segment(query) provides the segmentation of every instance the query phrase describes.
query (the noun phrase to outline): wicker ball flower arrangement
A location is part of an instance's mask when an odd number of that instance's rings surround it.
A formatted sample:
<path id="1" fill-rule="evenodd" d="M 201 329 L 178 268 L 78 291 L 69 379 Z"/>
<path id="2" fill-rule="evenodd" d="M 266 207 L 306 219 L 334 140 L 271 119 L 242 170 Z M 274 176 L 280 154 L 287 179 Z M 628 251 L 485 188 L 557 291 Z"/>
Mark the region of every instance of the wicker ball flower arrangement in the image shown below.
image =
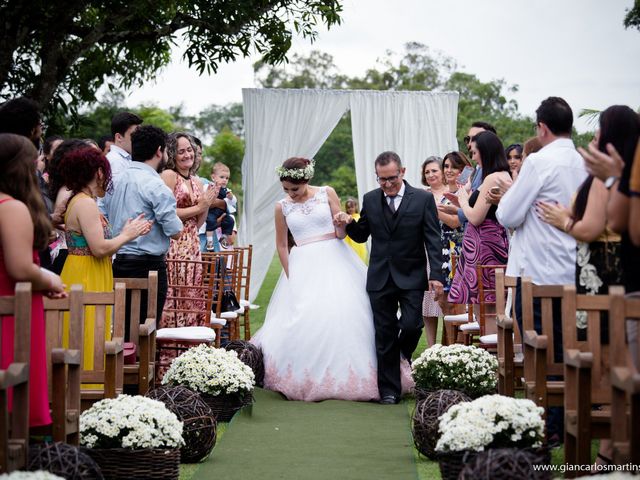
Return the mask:
<path id="1" fill-rule="evenodd" d="M 535 468 L 534 465 L 550 464 L 550 453 L 548 449 L 531 449 L 499 448 L 477 453 L 463 468 L 458 478 L 462 480 L 518 480 L 523 479 L 546 480 L 551 478 L 551 472 Z"/>
<path id="2" fill-rule="evenodd" d="M 412 433 L 415 445 L 419 452 L 431 459 L 436 459 L 437 455 L 435 449 L 439 434 L 438 428 L 440 416 L 446 412 L 450 407 L 461 402 L 466 402 L 472 400 L 468 396 L 461 392 L 456 390 L 437 390 L 426 395 L 424 399 L 417 402 L 416 406 L 412 419 Z"/>
<path id="3" fill-rule="evenodd" d="M 80 443 L 88 454 L 97 462 L 105 478 L 123 479 L 140 478 L 156 478 L 177 479 L 179 475 L 180 449 L 184 444 L 182 436 L 183 426 L 174 413 L 170 412 L 162 402 L 141 396 L 120 395 L 116 398 L 101 400 L 80 415 Z"/>
<path id="4" fill-rule="evenodd" d="M 229 351 L 231 350 L 236 351 L 240 360 L 251 368 L 254 373 L 256 386 L 262 387 L 264 383 L 264 369 L 263 354 L 261 349 L 252 343 L 242 340 L 235 340 L 226 344 L 225 349 Z"/>
<path id="5" fill-rule="evenodd" d="M 476 398 L 486 394 L 495 393 L 497 384 L 497 372 L 498 364 L 496 358 L 485 350 L 477 347 L 456 344 L 448 346 L 437 344 L 425 350 L 412 364 L 412 375 L 415 382 L 417 391 L 421 389 L 426 390 L 453 389 L 462 391 L 472 398 Z"/>
<path id="6" fill-rule="evenodd" d="M 60 442 L 30 445 L 29 450 L 28 470 L 33 472 L 42 471 L 46 471 L 50 473 L 66 479 L 77 480 L 91 479 L 92 480 L 100 480 L 104 478 L 99 467 L 93 459 L 88 455 L 75 446 Z"/>
<path id="7" fill-rule="evenodd" d="M 202 344 L 187 351 L 174 360 L 163 378 L 162 383 L 166 385 L 182 385 L 199 393 L 212 410 L 218 422 L 223 421 L 230 421 L 234 414 L 242 407 L 252 402 L 252 393 L 254 386 L 254 374 L 251 368 L 241 361 L 235 351 L 229 351 Z"/>
<path id="8" fill-rule="evenodd" d="M 540 448 L 544 435 L 544 423 L 542 416 L 544 409 L 527 399 L 519 399 L 498 395 L 488 395 L 469 402 L 464 402 L 453 406 L 440 417 L 439 426 L 440 437 L 436 445 L 436 451 L 439 455 L 439 462 L 442 478 L 457 478 L 462 468 L 462 458 L 470 452 L 477 452 L 497 448 L 515 448 L 519 449 Z M 465 463 L 470 461 L 466 458 Z"/>
<path id="9" fill-rule="evenodd" d="M 147 397 L 160 401 L 183 422 L 183 437 L 185 444 L 180 450 L 182 463 L 195 463 L 207 457 L 215 445 L 217 434 L 217 424 L 211 408 L 204 402 L 199 394 L 183 386 L 162 386 L 151 390 L 147 393 Z"/>

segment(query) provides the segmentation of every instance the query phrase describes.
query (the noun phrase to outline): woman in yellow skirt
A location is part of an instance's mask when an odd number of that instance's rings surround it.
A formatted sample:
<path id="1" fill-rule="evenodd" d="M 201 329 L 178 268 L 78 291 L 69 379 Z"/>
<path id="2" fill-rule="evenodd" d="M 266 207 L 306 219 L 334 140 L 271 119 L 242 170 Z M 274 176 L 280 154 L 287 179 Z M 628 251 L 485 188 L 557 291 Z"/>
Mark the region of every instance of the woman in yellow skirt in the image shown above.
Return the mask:
<path id="1" fill-rule="evenodd" d="M 362 243 L 356 243 L 347 235 L 344 240 L 357 254 L 362 260 L 366 264 L 368 264 L 368 255 L 367 251 L 366 244 Z M 355 221 L 359 220 L 360 217 L 358 203 L 356 199 L 349 197 L 345 202 L 345 212 L 352 216 Z"/>
<path id="2" fill-rule="evenodd" d="M 72 192 L 64 215 L 68 253 L 61 275 L 62 280 L 68 288 L 75 284 L 81 284 L 86 292 L 106 292 L 114 290 L 111 257 L 122 245 L 142 235 L 150 231 L 150 222 L 143 220 L 143 214 L 127 223 L 120 234 L 112 239 L 108 222 L 97 207 L 96 198 L 103 197 L 111 185 L 111 169 L 108 161 L 100 151 L 92 147 L 83 147 L 67 153 L 62 159 L 57 172 L 60 176 L 63 183 Z M 83 369 L 91 370 L 94 366 L 95 307 L 87 307 L 85 311 L 83 357 Z M 111 316 L 108 310 L 104 326 L 105 340 L 111 340 Z M 101 385 L 83 385 L 83 388 L 101 388 Z M 68 335 L 68 326 L 64 327 Z"/>

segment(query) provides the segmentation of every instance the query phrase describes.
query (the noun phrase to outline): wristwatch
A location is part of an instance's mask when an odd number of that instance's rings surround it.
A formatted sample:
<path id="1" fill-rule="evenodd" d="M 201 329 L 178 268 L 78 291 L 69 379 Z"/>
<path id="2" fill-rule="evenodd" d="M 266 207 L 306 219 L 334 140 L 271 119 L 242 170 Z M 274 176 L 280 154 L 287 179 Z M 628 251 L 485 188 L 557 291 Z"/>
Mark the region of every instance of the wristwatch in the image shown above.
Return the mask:
<path id="1" fill-rule="evenodd" d="M 604 181 L 604 185 L 607 190 L 610 190 L 614 183 L 619 180 L 619 177 L 615 176 L 610 176 Z"/>

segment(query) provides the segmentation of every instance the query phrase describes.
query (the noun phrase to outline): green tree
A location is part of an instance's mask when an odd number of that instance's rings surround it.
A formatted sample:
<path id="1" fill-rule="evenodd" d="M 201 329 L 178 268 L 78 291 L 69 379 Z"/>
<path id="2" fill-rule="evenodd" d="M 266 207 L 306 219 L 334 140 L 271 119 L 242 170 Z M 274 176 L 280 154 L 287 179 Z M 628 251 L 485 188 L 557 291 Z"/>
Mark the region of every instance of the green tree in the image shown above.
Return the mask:
<path id="1" fill-rule="evenodd" d="M 640 29 L 640 0 L 635 0 L 634 4 L 632 8 L 626 11 L 626 15 L 624 20 L 624 24 L 625 28 L 635 28 Z"/>
<path id="2" fill-rule="evenodd" d="M 294 32 L 312 40 L 317 36 L 318 27 L 324 24 L 327 28 L 340 23 L 342 7 L 339 0 L 249 0 L 241 2 L 233 0 L 138 0 L 130 2 L 119 0 L 69 0 L 63 4 L 41 0 L 4 0 L 0 5 L 0 95 L 4 98 L 25 94 L 53 111 L 61 108 L 74 110 L 81 104 L 96 101 L 95 93 L 103 85 L 114 91 L 141 84 L 155 76 L 159 69 L 170 62 L 172 46 L 180 40 L 184 43 L 183 58 L 201 73 L 217 71 L 221 62 L 230 62 L 254 52 L 262 55 L 265 63 L 276 64 L 285 60 Z"/>
<path id="3" fill-rule="evenodd" d="M 221 131 L 216 136 L 212 145 L 204 148 L 203 153 L 204 160 L 202 165 L 198 174 L 202 177 L 206 178 L 210 178 L 213 164 L 217 162 L 224 163 L 230 170 L 230 177 L 229 188 L 231 188 L 240 200 L 241 180 L 241 168 L 244 155 L 244 141 L 227 127 L 223 127 Z"/>

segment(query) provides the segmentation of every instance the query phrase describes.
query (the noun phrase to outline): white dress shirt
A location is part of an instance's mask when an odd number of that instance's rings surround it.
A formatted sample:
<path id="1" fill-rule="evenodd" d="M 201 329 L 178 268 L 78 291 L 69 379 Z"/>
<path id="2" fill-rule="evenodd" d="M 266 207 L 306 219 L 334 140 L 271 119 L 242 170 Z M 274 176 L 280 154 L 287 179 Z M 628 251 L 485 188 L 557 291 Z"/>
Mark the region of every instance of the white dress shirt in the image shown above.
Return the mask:
<path id="1" fill-rule="evenodd" d="M 500 201 L 496 214 L 498 221 L 506 228 L 517 228 L 517 233 L 512 240 L 506 275 L 531 277 L 535 285 L 575 284 L 576 242 L 574 238 L 539 219 L 535 207 L 537 201 L 556 202 L 566 206 L 570 204 L 572 196 L 587 176 L 583 160 L 577 151 L 571 139 L 560 137 L 539 151 L 528 156 L 516 180 Z"/>
<path id="2" fill-rule="evenodd" d="M 114 144 L 112 144 L 110 150 L 106 156 L 106 157 L 110 164 L 111 168 L 112 180 L 115 182 L 118 176 L 131 165 L 132 159 L 130 154 L 120 147 Z"/>
<path id="3" fill-rule="evenodd" d="M 394 203 L 394 211 L 397 211 L 399 207 L 405 192 L 405 184 L 403 181 L 401 187 L 399 191 L 393 199 Z M 390 201 L 389 198 L 389 194 L 388 196 L 385 192 L 385 200 L 388 205 Z"/>

